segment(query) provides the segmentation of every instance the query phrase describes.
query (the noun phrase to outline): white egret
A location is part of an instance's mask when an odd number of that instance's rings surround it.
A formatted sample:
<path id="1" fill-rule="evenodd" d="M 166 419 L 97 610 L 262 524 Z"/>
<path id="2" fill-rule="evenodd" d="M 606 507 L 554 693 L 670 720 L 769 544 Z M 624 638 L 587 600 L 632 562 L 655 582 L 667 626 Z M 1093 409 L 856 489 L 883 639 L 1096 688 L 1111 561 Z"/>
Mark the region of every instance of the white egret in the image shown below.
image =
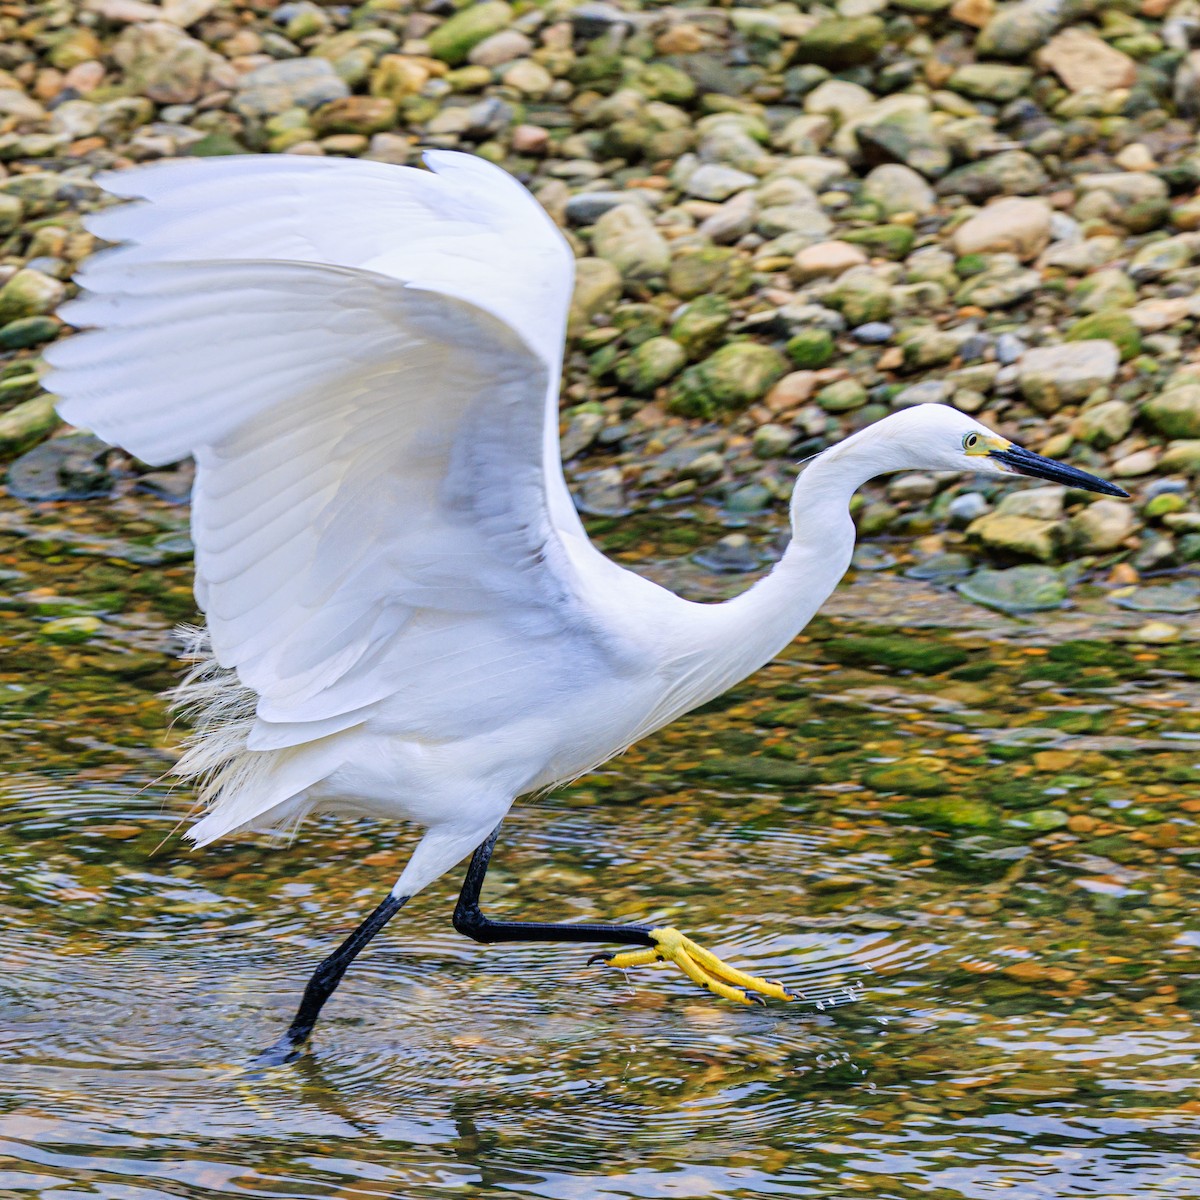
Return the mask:
<path id="1" fill-rule="evenodd" d="M 692 604 L 606 559 L 587 539 L 564 481 L 557 437 L 559 375 L 574 263 L 567 242 L 527 191 L 501 169 L 462 153 L 430 152 L 426 171 L 360 161 L 252 156 L 158 164 L 100 177 L 110 194 L 137 201 L 90 217 L 89 229 L 120 246 L 95 256 L 79 276 L 82 293 L 62 314 L 82 331 L 49 351 L 62 416 L 157 466 L 193 455 L 197 468 L 192 514 L 197 601 L 208 622 L 201 663 L 177 694 L 195 713 L 195 733 L 175 771 L 197 782 L 207 811 L 188 834 L 199 847 L 245 827 L 291 827 L 317 808 L 407 819 L 426 831 L 387 898 L 313 974 L 293 1023 L 268 1057 L 297 1054 L 349 963 L 406 901 L 474 850 L 454 916 L 455 928 L 480 942 L 554 940 L 633 946 L 606 959 L 618 967 L 668 959 L 720 997 L 791 999 L 783 986 L 732 968 L 670 927 L 494 921 L 480 912 L 479 893 L 500 825 L 516 798 L 576 778 L 761 667 L 803 628 L 848 568 L 855 537 L 847 506 L 856 488 L 880 473 L 913 469 L 1018 472 L 1120 497 L 1121 488 L 1022 449 L 957 410 L 932 404 L 895 413 L 817 456 L 800 475 L 791 503 L 793 540 L 771 573 L 725 604 Z"/>

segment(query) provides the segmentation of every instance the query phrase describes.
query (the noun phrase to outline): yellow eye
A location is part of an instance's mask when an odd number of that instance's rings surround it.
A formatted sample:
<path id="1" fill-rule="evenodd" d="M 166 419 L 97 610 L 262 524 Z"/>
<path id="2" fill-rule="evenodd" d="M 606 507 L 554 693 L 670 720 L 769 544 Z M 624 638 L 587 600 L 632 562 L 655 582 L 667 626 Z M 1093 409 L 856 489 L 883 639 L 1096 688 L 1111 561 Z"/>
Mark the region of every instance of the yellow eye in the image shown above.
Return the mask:
<path id="1" fill-rule="evenodd" d="M 971 450 L 978 444 L 979 440 L 978 434 L 972 432 L 965 435 L 963 439 L 963 446 L 965 450 Z"/>

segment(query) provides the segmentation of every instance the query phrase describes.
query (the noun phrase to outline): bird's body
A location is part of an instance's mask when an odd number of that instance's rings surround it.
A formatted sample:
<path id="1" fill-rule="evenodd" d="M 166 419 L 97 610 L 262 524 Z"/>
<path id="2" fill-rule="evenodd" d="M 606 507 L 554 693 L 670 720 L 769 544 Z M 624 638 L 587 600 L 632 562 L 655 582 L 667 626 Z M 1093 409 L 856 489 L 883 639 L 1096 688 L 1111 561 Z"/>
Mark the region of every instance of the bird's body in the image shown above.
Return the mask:
<path id="1" fill-rule="evenodd" d="M 62 415 L 156 465 L 193 455 L 197 465 L 192 514 L 197 600 L 207 619 L 195 669 L 178 696 L 194 713 L 196 733 L 177 770 L 199 781 L 207 811 L 189 835 L 200 845 L 241 828 L 292 826 L 317 807 L 411 820 L 426 830 L 378 922 L 476 848 L 479 883 L 495 829 L 517 797 L 577 777 L 752 672 L 781 650 L 809 620 L 848 567 L 855 538 L 848 500 L 864 481 L 886 471 L 923 467 L 1087 476 L 1027 454 L 955 410 L 933 405 L 898 413 L 822 454 L 805 469 L 792 499 L 793 540 L 773 571 L 740 597 L 715 606 L 690 603 L 606 559 L 587 539 L 562 476 L 557 435 L 559 374 L 573 266 L 569 245 L 525 190 L 497 167 L 462 154 L 427 155 L 433 173 L 346 160 L 244 157 L 160 165 L 103 177 L 113 195 L 142 200 L 92 217 L 93 232 L 124 245 L 96 257 L 79 278 L 84 294 L 64 311 L 74 325 L 95 327 L 50 351 Z M 459 902 L 466 928 L 479 931 L 478 887 Z M 655 931 L 639 928 L 623 941 L 651 947 Z M 326 995 L 365 939 L 345 954 Z"/>

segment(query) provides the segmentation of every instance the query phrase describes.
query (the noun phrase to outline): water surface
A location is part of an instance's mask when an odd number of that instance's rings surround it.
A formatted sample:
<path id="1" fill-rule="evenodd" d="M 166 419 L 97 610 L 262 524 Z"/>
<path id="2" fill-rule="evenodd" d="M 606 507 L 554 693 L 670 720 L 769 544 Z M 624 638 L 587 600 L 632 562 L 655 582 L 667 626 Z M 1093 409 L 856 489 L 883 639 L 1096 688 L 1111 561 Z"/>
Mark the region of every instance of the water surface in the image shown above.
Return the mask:
<path id="1" fill-rule="evenodd" d="M 156 693 L 172 681 L 172 624 L 193 614 L 182 511 L 131 496 L 104 517 L 68 506 L 2 513 L 0 727 L 9 768 L 0 795 L 0 1197 L 173 1197 L 622 1197 L 1004 1198 L 1200 1196 L 1199 835 L 1200 655 L 1191 641 L 1152 647 L 1124 641 L 1131 622 L 1096 588 L 1074 609 L 1023 623 L 968 607 L 930 585 L 894 578 L 853 582 L 805 637 L 756 677 L 562 793 L 514 809 L 488 880 L 484 904 L 497 916 L 672 921 L 733 961 L 802 988 L 805 1002 L 744 1010 L 710 998 L 669 967 L 618 972 L 588 963 L 586 946 L 475 946 L 449 927 L 457 878 L 447 877 L 408 906 L 348 974 L 301 1063 L 257 1077 L 240 1069 L 286 1025 L 309 970 L 388 890 L 414 841 L 410 830 L 325 817 L 283 846 L 245 837 L 192 853 L 176 832 L 192 801 L 160 780 L 174 739 Z M 671 531 L 623 547 L 678 583 Z M 689 574 L 683 582 L 702 595 L 718 582 Z"/>

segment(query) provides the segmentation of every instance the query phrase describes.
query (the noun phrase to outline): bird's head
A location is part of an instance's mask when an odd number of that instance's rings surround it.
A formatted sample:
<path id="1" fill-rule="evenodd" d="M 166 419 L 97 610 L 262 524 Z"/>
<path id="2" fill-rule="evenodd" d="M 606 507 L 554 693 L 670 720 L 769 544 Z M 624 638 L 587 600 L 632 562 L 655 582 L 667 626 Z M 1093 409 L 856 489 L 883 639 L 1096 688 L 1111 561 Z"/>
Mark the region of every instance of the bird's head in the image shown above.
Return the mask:
<path id="1" fill-rule="evenodd" d="M 1027 450 L 957 410 L 941 404 L 925 404 L 903 410 L 885 418 L 858 435 L 867 445 L 862 446 L 879 464 L 874 474 L 897 470 L 946 470 L 992 474 L 1022 475 L 1111 496 L 1125 497 L 1129 494 L 1117 486 L 1081 470 Z"/>

